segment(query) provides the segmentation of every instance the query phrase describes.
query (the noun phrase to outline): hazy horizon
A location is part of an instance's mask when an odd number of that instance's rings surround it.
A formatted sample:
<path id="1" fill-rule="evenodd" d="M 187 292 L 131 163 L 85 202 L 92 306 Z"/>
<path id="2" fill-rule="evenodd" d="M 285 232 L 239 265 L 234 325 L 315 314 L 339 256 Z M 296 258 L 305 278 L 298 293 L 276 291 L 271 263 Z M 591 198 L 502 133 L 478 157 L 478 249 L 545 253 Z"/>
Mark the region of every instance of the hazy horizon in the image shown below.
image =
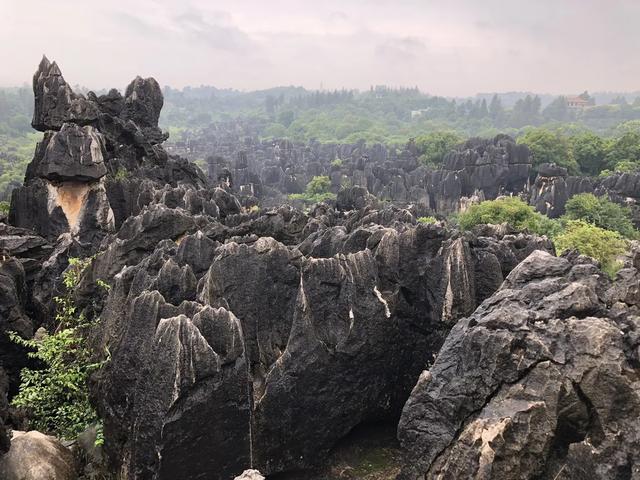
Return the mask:
<path id="1" fill-rule="evenodd" d="M 453 97 L 464 97 L 493 92 L 533 92 L 543 94 L 576 94 L 585 90 L 607 92 L 630 92 L 639 90 L 640 60 L 636 59 L 640 38 L 635 30 L 640 18 L 640 2 L 593 0 L 543 0 L 536 2 L 487 0 L 480 5 L 470 0 L 451 0 L 445 4 L 424 0 L 363 0 L 315 2 L 284 0 L 258 2 L 142 0 L 134 3 L 117 0 L 102 4 L 69 0 L 53 5 L 42 0 L 0 0 L 0 17 L 5 20 L 0 31 L 0 42 L 13 47 L 0 50 L 0 86 L 19 86 L 30 81 L 43 53 L 59 64 L 68 83 L 93 89 L 122 88 L 137 75 L 155 77 L 161 84 L 176 88 L 205 85 L 248 91 L 291 85 L 312 89 L 367 89 L 372 85 L 417 87 L 425 93 Z"/>

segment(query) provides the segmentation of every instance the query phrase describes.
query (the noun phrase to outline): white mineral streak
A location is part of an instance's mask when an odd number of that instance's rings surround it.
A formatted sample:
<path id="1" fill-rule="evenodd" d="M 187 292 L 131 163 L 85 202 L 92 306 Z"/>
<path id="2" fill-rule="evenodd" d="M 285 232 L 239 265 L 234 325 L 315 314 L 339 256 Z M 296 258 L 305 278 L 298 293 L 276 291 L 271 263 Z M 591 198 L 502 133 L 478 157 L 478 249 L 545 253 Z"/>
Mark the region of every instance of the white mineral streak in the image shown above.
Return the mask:
<path id="1" fill-rule="evenodd" d="M 387 302 L 383 297 L 381 293 L 378 289 L 377 286 L 374 286 L 374 290 L 373 288 L 374 293 L 380 302 L 384 305 L 386 319 L 391 317 L 391 313 Z"/>

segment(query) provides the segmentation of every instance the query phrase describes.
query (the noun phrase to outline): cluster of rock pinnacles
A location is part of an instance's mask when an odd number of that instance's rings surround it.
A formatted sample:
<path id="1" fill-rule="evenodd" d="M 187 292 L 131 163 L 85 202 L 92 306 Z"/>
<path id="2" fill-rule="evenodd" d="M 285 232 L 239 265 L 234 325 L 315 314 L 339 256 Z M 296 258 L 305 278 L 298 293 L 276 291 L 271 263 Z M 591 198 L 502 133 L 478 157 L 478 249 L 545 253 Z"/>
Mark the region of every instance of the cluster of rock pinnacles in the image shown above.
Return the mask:
<path id="1" fill-rule="evenodd" d="M 166 153 L 158 120 L 164 97 L 156 80 L 136 78 L 122 96 L 116 89 L 103 96 L 74 94 L 55 65 L 44 58 L 34 77 L 34 128 L 45 132 L 26 174 L 24 185 L 13 192 L 9 219 L 0 224 L 0 429 L 10 426 L 6 398 L 16 392 L 19 369 L 26 364 L 24 352 L 6 339 L 9 330 L 31 338 L 38 326 L 51 327 L 62 276 L 71 257 L 93 257 L 75 292 L 75 301 L 88 319 L 98 319 L 87 338 L 98 358 L 109 352 L 109 359 L 90 381 L 90 396 L 104 422 L 104 460 L 110 471 L 124 479 L 231 479 L 250 468 L 269 475 L 318 467 L 339 441 L 365 422 L 395 422 L 404 457 L 398 479 L 439 478 L 517 479 L 636 478 L 640 453 L 640 255 L 631 256 L 613 282 L 590 259 L 572 254 L 557 258 L 548 239 L 491 226 L 466 234 L 439 224 L 419 224 L 410 209 L 380 205 L 362 186 L 343 191 L 336 206 L 321 203 L 307 213 L 288 206 L 248 211 L 230 189 L 214 187 L 197 166 Z M 497 168 L 525 189 L 530 174 L 522 153 L 501 136 L 492 143 L 504 153 Z M 0 472 L 17 471 L 15 456 L 28 437 L 17 435 L 0 465 Z M 459 154 L 450 167 L 462 176 L 471 165 Z M 428 177 L 436 183 L 454 178 L 443 172 Z M 499 194 L 497 186 L 486 185 L 487 197 Z M 257 471 L 246 471 L 241 478 L 263 478 Z M 0 448 L 9 449 L 8 437 L 1 435 Z"/>

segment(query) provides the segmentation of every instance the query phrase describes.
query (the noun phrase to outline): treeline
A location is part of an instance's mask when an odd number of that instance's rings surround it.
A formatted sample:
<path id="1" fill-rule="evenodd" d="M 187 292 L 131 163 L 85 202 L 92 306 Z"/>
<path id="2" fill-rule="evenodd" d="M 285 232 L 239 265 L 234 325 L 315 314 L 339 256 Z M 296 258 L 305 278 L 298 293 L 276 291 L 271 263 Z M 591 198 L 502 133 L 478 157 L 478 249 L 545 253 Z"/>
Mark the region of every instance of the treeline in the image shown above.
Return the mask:
<path id="1" fill-rule="evenodd" d="M 41 134 L 34 132 L 30 124 L 33 108 L 33 93 L 30 87 L 0 89 L 0 201 L 6 201 L 9 197 L 11 189 L 22 182 L 26 168 L 33 155 L 37 141 L 41 138 Z"/>
<path id="2" fill-rule="evenodd" d="M 598 135 L 590 131 L 582 131 L 568 134 L 566 129 L 560 128 L 528 127 L 517 138 L 518 143 L 526 144 L 531 151 L 534 169 L 545 163 L 553 163 L 566 169 L 570 175 L 605 176 L 615 172 L 632 172 L 640 170 L 640 121 L 631 121 L 618 126 L 613 136 L 607 137 Z M 447 153 L 467 139 L 454 131 L 436 131 L 420 135 L 411 140 L 421 162 L 433 168 L 441 167 Z"/>

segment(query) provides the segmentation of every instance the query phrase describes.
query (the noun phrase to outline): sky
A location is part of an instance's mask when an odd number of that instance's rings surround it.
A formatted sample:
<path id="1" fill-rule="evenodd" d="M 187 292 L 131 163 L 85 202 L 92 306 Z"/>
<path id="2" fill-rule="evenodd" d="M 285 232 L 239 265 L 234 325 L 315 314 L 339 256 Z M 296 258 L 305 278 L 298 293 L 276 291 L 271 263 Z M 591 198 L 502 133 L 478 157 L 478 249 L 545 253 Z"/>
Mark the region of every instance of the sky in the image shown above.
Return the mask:
<path id="1" fill-rule="evenodd" d="M 176 87 L 207 85 L 244 90 L 254 90 L 283 85 L 299 85 L 312 89 L 358 88 L 367 90 L 371 85 L 416 86 L 426 93 L 448 96 L 466 96 L 481 92 L 533 91 L 538 93 L 575 94 L 585 91 L 631 91 L 640 89 L 640 0 L 98 0 L 0 0 L 0 86 L 14 86 L 29 82 L 43 54 L 58 63 L 68 83 L 95 89 L 115 87 L 121 89 L 136 75 L 155 77 L 161 84 Z"/>

